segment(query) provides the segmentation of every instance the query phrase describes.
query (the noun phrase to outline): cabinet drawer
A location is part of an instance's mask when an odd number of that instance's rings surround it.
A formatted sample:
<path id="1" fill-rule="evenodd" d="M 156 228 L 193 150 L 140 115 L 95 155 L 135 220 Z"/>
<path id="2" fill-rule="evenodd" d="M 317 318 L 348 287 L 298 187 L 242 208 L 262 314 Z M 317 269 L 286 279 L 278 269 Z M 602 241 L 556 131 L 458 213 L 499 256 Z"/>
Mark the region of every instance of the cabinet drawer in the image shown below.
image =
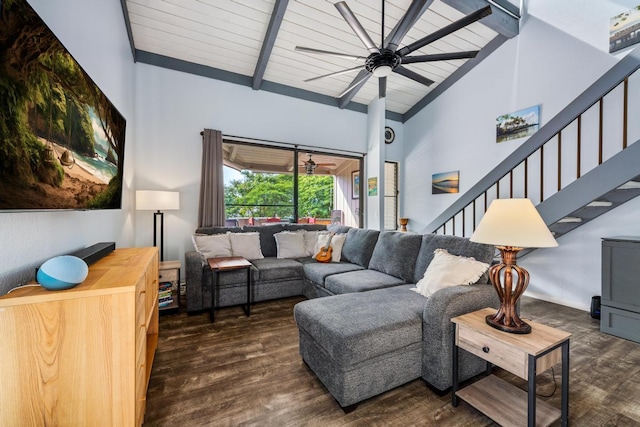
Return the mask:
<path id="1" fill-rule="evenodd" d="M 457 328 L 457 345 L 461 348 L 526 380 L 528 375 L 527 364 L 528 356 L 525 352 L 498 340 L 494 339 L 468 327 L 459 324 Z"/>
<path id="2" fill-rule="evenodd" d="M 160 282 L 176 282 L 180 279 L 178 277 L 178 273 L 177 269 L 170 269 L 166 270 L 160 270 L 159 272 L 159 276 Z"/>
<path id="3" fill-rule="evenodd" d="M 600 330 L 602 332 L 640 343 L 640 313 L 616 308 L 603 305 L 601 308 L 601 319 Z"/>

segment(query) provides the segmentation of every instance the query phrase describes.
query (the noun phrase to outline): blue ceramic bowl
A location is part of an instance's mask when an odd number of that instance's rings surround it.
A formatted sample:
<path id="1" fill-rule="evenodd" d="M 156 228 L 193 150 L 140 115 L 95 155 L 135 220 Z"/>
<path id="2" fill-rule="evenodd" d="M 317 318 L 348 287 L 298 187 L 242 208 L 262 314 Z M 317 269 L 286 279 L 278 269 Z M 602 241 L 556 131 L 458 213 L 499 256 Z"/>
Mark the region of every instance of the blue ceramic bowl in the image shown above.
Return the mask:
<path id="1" fill-rule="evenodd" d="M 78 285 L 84 281 L 88 274 L 88 267 L 84 260 L 74 256 L 66 255 L 52 258 L 45 262 L 39 269 L 36 277 L 39 284 L 48 290 L 59 290 L 68 289 Z"/>

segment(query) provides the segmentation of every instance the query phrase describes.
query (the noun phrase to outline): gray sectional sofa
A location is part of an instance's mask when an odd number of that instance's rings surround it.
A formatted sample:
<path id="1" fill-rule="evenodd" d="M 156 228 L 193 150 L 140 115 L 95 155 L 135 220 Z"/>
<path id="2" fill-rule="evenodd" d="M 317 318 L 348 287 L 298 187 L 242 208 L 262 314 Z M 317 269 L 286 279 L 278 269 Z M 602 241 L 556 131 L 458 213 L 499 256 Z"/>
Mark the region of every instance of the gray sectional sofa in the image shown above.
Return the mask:
<path id="1" fill-rule="evenodd" d="M 358 402 L 418 378 L 422 377 L 432 389 L 443 391 L 451 387 L 452 317 L 487 307 L 499 307 L 497 293 L 487 282 L 487 273 L 473 286 L 454 286 L 439 290 L 427 298 L 411 289 L 423 276 L 434 256 L 434 249 L 442 248 L 455 255 L 473 258 L 489 264 L 494 256 L 495 247 L 471 242 L 467 239 L 453 236 L 376 231 L 339 226 L 326 226 L 331 231 L 347 234 L 339 262 L 319 263 L 311 258 L 291 259 L 277 259 L 273 234 L 288 229 L 307 228 L 311 226 L 279 225 L 236 229 L 215 228 L 196 230 L 200 233 L 214 233 L 230 231 L 259 231 L 264 259 L 253 261 L 253 302 L 296 295 L 305 295 L 309 300 L 296 304 L 293 313 L 299 329 L 301 357 L 343 408 L 353 408 Z M 210 305 L 212 288 L 216 289 L 216 306 L 242 304 L 246 297 L 245 272 L 222 274 L 219 286 L 212 286 L 213 276 L 197 252 L 186 253 L 187 311 L 207 309 Z M 484 361 L 462 350 L 459 364 L 461 381 L 485 371 Z"/>

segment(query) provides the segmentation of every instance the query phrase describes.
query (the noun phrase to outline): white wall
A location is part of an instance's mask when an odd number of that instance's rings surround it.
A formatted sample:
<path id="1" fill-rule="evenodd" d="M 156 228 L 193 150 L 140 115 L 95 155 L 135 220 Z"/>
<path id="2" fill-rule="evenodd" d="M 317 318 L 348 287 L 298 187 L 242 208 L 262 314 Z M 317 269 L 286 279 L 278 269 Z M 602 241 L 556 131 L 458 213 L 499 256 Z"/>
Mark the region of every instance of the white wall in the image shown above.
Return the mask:
<path id="1" fill-rule="evenodd" d="M 205 128 L 220 129 L 223 134 L 366 153 L 367 115 L 262 91 L 254 91 L 250 88 L 143 64 L 136 64 L 136 138 L 140 143 L 136 145 L 135 189 L 164 189 L 180 191 L 181 210 L 165 212 L 165 260 L 174 259 L 183 260 L 185 251 L 192 249 L 191 236 L 197 225 L 197 214 L 200 183 L 201 153 L 201 131 Z M 152 245 L 153 220 L 151 211 L 135 212 L 137 220 L 135 246 Z"/>
<path id="2" fill-rule="evenodd" d="M 422 231 L 424 227 L 521 144 L 523 140 L 495 144 L 495 120 L 498 115 L 541 104 L 541 124 L 547 122 L 615 63 L 615 58 L 533 17 L 528 17 L 523 23 L 519 37 L 508 41 L 451 88 L 406 123 L 404 129 L 404 172 L 401 183 L 405 196 L 402 207 L 403 215 L 409 217 L 415 231 Z M 618 210 L 560 239 L 561 249 L 540 250 L 524 258 L 520 263 L 531 271 L 530 293 L 546 299 L 586 309 L 592 295 L 599 294 L 600 282 L 599 268 L 600 262 L 599 238 L 611 234 L 621 234 L 605 224 L 616 222 L 622 230 L 630 224 L 622 210 Z M 431 175 L 435 173 L 460 170 L 460 194 L 431 195 Z M 564 244 L 569 248 L 581 248 L 569 257 L 563 248 Z M 631 201 L 631 207 L 639 204 Z"/>
<path id="3" fill-rule="evenodd" d="M 131 203 L 131 187 L 134 161 L 133 157 L 134 137 L 134 116 L 133 63 L 128 41 L 120 2 L 99 0 L 58 0 L 54 2 L 46 0 L 28 0 L 30 4 L 127 120 L 123 209 L 91 212 L 66 212 L 0 213 L 0 294 L 6 293 L 9 289 L 34 279 L 34 268 L 51 257 L 71 252 L 98 242 L 115 241 L 117 247 L 130 246 L 133 242 L 133 219 L 129 214 Z"/>

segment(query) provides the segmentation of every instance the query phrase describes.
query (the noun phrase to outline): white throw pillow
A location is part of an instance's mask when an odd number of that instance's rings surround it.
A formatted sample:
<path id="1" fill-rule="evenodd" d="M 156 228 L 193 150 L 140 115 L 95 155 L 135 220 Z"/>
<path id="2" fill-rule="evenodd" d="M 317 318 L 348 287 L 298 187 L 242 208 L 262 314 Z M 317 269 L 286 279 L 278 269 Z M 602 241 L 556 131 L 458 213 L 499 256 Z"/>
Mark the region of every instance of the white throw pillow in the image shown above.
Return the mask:
<path id="1" fill-rule="evenodd" d="M 262 259 L 264 257 L 261 251 L 260 241 L 258 232 L 251 232 L 247 233 L 229 233 L 230 242 L 233 256 L 238 256 L 243 257 L 248 260 Z"/>
<path id="2" fill-rule="evenodd" d="M 223 234 L 203 235 L 193 235 L 192 238 L 196 251 L 201 255 L 203 261 L 206 262 L 208 258 L 228 257 L 232 256 L 231 244 L 228 233 Z"/>
<path id="3" fill-rule="evenodd" d="M 334 234 L 331 239 L 332 255 L 332 262 L 340 262 L 342 248 L 344 244 L 346 238 L 346 234 Z M 328 242 L 330 238 L 330 234 L 318 234 L 317 241 L 314 250 L 314 258 L 322 248 L 326 247 Z"/>
<path id="4" fill-rule="evenodd" d="M 425 273 L 423 278 L 417 283 L 415 291 L 427 297 L 439 290 L 448 287 L 459 285 L 469 285 L 474 283 L 489 269 L 489 264 L 478 261 L 473 258 L 469 258 L 450 254 L 446 249 L 435 249 L 434 256 Z"/>
<path id="5" fill-rule="evenodd" d="M 323 231 L 317 230 L 319 231 L 304 231 L 304 241 L 306 256 L 311 257 L 315 256 L 318 253 L 314 251 L 317 243 L 318 235 L 327 235 L 331 234 L 327 231 Z"/>
<path id="6" fill-rule="evenodd" d="M 302 258 L 306 256 L 304 241 L 304 233 L 300 232 L 282 231 L 284 232 L 275 233 L 274 236 L 277 248 L 277 258 Z"/>

